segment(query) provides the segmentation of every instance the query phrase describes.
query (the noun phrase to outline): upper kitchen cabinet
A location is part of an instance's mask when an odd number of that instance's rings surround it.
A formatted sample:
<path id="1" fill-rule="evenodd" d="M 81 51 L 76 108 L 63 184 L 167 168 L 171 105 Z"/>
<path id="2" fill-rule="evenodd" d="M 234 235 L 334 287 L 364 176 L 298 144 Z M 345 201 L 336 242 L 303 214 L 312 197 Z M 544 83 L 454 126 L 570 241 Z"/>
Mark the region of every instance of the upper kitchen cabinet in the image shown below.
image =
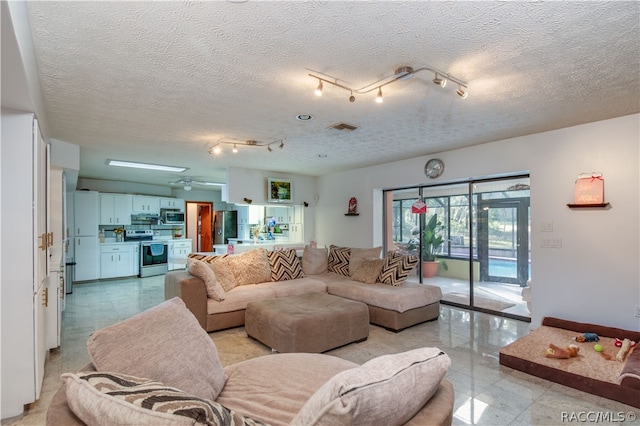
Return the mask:
<path id="1" fill-rule="evenodd" d="M 131 221 L 132 205 L 133 207 L 132 195 L 122 194 L 100 194 L 100 225 L 130 225 Z"/>
<path id="2" fill-rule="evenodd" d="M 185 211 L 185 200 L 183 199 L 171 198 L 160 198 L 160 208 L 163 209 L 170 209 L 177 210 L 183 212 Z"/>
<path id="3" fill-rule="evenodd" d="M 133 196 L 133 206 L 132 213 L 137 214 L 155 214 L 159 215 L 160 211 L 160 198 L 156 197 L 148 196 Z"/>
<path id="4" fill-rule="evenodd" d="M 74 198 L 74 218 L 75 224 L 74 228 L 75 232 L 75 236 L 97 236 L 99 224 L 99 193 L 94 191 L 76 191 Z"/>

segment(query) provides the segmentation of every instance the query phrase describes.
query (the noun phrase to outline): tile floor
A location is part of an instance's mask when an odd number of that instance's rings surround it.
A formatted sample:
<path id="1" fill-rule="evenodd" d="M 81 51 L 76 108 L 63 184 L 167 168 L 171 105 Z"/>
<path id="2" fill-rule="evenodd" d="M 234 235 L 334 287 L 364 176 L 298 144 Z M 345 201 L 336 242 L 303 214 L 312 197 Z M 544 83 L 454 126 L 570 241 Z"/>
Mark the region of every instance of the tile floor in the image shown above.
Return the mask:
<path id="1" fill-rule="evenodd" d="M 562 413 L 602 412 L 606 413 L 631 412 L 640 416 L 640 410 L 527 375 L 499 365 L 498 354 L 500 348 L 528 332 L 529 323 L 446 306 L 442 306 L 439 320 L 418 325 L 396 334 L 372 324 L 368 341 L 332 350 L 327 353 L 360 363 L 380 355 L 426 346 L 436 346 L 448 353 L 453 363 L 446 377 L 454 384 L 456 394 L 453 425 L 556 425 L 568 423 Z M 2 425 L 43 425 L 48 404 L 59 385 L 59 376 L 64 372 L 77 370 L 89 362 L 85 341 L 93 331 L 131 316 L 163 301 L 163 276 L 155 277 L 115 280 L 76 285 L 72 294 L 67 296 L 63 320 L 62 346 L 51 351 L 47 360 L 43 390 L 40 400 L 32 404 L 22 418 L 4 420 Z M 271 350 L 260 343 L 247 337 L 242 327 L 209 334 L 219 350 L 223 366 L 258 356 L 271 354 Z M 622 423 L 640 425 L 639 419 Z"/>

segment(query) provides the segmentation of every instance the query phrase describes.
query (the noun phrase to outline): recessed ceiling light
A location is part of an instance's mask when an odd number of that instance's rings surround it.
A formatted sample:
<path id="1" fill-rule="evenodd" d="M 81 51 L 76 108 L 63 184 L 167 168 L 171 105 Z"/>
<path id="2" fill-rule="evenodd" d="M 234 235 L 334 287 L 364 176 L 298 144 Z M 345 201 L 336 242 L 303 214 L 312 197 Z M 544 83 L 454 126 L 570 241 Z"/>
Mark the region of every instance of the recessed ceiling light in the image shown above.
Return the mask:
<path id="1" fill-rule="evenodd" d="M 329 155 L 325 154 L 318 154 L 318 157 L 321 158 L 325 158 Z"/>
<path id="2" fill-rule="evenodd" d="M 147 163 L 142 163 L 126 161 L 108 159 L 105 163 L 107 165 L 122 167 L 137 168 L 142 169 L 163 171 L 178 172 L 182 172 L 189 169 L 185 167 L 170 166 L 166 165 L 162 165 Z"/>
<path id="3" fill-rule="evenodd" d="M 308 121 L 314 118 L 312 117 L 314 116 L 307 114 L 298 114 L 296 117 L 297 120 L 304 121 Z"/>

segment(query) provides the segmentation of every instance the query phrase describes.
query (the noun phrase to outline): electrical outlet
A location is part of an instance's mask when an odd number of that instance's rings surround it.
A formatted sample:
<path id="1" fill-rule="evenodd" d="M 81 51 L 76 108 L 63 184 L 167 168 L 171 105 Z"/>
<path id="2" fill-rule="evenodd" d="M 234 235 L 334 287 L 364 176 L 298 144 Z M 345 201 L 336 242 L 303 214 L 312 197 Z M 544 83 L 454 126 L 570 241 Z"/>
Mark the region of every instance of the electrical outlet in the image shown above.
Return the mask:
<path id="1" fill-rule="evenodd" d="M 640 305 L 636 305 L 635 310 L 635 317 L 639 317 L 640 319 Z"/>
<path id="2" fill-rule="evenodd" d="M 541 232 L 553 232 L 553 222 L 542 222 L 541 225 Z"/>
<path id="3" fill-rule="evenodd" d="M 559 238 L 546 238 L 541 240 L 541 248 L 561 248 L 562 246 L 562 240 Z"/>

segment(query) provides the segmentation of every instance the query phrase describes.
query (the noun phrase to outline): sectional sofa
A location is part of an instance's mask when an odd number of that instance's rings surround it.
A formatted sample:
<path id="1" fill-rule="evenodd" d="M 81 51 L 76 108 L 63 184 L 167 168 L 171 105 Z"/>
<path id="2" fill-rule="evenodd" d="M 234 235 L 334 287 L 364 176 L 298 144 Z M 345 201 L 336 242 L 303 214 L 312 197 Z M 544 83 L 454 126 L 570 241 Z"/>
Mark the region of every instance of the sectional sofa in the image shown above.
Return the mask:
<path id="1" fill-rule="evenodd" d="M 206 331 L 210 332 L 244 325 L 246 305 L 251 301 L 292 296 L 310 292 L 322 292 L 362 302 L 368 306 L 370 322 L 394 331 L 399 331 L 416 324 L 438 318 L 440 300 L 442 295 L 440 287 L 407 282 L 406 278 L 413 272 L 419 259 L 391 252 L 381 258 L 381 247 L 371 248 L 332 247 L 326 248 L 305 247 L 300 260 L 294 250 L 267 251 L 261 248 L 233 255 L 209 256 L 191 254 L 188 260 L 188 270 L 169 271 L 165 276 L 165 299 L 180 297 Z"/>

